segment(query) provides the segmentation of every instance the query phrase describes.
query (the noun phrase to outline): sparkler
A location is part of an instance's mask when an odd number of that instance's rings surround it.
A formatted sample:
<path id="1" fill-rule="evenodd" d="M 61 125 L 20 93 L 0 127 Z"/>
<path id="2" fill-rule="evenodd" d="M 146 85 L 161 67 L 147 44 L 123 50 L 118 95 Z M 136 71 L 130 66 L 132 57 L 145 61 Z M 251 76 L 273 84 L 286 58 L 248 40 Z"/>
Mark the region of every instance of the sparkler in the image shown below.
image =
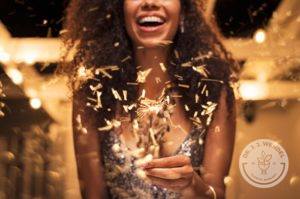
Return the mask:
<path id="1" fill-rule="evenodd" d="M 145 97 L 141 98 L 138 103 L 137 114 L 137 118 L 132 126 L 133 132 L 138 138 L 137 144 L 138 148 L 142 148 L 145 150 L 145 154 L 151 154 L 154 158 L 158 158 L 160 155 L 160 149 L 161 145 L 165 142 L 163 138 L 165 133 L 169 132 L 172 124 L 171 118 L 171 114 L 173 113 L 175 105 L 173 101 L 169 95 L 165 95 L 165 89 L 161 96 L 156 100 L 149 99 Z"/>

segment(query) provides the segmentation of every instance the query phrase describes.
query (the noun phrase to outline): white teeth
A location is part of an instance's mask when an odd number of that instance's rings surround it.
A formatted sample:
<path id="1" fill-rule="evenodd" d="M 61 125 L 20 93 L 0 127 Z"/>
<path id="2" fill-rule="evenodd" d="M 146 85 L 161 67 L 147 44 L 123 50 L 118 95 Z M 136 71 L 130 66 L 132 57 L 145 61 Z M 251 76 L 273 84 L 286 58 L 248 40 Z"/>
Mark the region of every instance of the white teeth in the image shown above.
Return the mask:
<path id="1" fill-rule="evenodd" d="M 139 18 L 139 23 L 153 22 L 162 23 L 164 22 L 164 20 L 158 17 L 154 16 L 146 16 L 148 17 L 144 17 L 140 19 Z"/>

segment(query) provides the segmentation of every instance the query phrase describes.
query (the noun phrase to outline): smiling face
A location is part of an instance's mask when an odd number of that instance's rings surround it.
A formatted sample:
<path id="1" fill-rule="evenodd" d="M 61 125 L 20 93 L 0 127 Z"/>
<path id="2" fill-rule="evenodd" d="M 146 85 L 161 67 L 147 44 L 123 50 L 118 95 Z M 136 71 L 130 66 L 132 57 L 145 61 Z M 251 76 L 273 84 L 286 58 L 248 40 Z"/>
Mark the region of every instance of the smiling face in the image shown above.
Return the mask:
<path id="1" fill-rule="evenodd" d="M 152 48 L 160 45 L 168 41 L 172 41 L 177 31 L 179 24 L 181 7 L 180 0 L 124 0 L 124 7 L 125 23 L 127 32 L 131 39 L 135 47 L 142 46 L 146 48 Z"/>

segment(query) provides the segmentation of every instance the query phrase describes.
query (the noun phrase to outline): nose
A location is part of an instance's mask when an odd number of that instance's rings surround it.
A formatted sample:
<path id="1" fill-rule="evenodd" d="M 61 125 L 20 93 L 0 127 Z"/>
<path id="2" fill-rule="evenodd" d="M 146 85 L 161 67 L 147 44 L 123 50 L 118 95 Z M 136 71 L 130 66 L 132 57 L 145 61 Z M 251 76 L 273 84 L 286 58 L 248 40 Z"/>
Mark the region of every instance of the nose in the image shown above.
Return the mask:
<path id="1" fill-rule="evenodd" d="M 144 10 L 148 10 L 159 9 L 160 5 L 160 0 L 144 0 L 143 5 L 142 3 L 142 7 Z"/>

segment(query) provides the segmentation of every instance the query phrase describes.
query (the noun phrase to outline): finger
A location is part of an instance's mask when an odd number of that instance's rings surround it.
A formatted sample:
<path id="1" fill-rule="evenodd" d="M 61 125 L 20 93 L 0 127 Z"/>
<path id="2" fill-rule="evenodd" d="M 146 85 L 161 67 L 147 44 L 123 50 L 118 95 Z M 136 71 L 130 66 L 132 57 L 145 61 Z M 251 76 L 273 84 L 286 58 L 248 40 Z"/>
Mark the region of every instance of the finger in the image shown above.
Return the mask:
<path id="1" fill-rule="evenodd" d="M 170 180 L 164 179 L 159 178 L 150 176 L 149 179 L 151 183 L 160 187 L 165 188 L 169 190 L 176 191 L 180 191 L 185 188 L 188 187 L 191 182 L 188 179 L 182 178 L 174 180 Z"/>
<path id="2" fill-rule="evenodd" d="M 182 155 L 176 155 L 178 156 L 173 156 L 162 158 L 154 159 L 151 161 L 145 164 L 143 167 L 147 169 L 150 168 L 168 168 L 184 166 L 185 165 L 190 164 L 190 159 L 188 156 Z"/>
<path id="3" fill-rule="evenodd" d="M 190 166 L 189 166 L 185 165 L 187 166 L 172 168 L 159 168 L 147 169 L 145 170 L 146 174 L 146 175 L 160 178 L 165 179 L 171 179 L 169 180 L 184 178 L 188 178 L 192 176 L 193 174 L 193 168 Z"/>

